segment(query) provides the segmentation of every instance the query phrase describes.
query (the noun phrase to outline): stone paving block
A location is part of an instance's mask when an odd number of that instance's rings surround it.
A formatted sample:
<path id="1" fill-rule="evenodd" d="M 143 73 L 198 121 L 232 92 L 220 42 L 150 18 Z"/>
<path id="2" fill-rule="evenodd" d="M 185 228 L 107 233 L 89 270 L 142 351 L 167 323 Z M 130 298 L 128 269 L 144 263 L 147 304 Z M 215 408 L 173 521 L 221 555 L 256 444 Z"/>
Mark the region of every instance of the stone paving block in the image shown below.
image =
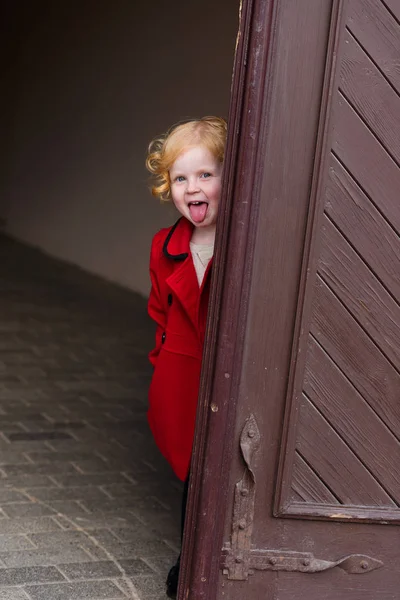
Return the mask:
<path id="1" fill-rule="evenodd" d="M 21 432 L 25 432 L 26 430 L 22 424 L 23 423 L 18 422 L 14 423 L 3 424 L 1 428 L 0 434 L 2 438 L 2 440 L 9 440 L 8 435 L 12 433 Z"/>
<path id="2" fill-rule="evenodd" d="M 133 521 L 128 529 L 128 527 L 109 527 L 109 529 L 113 535 L 121 542 L 126 543 L 134 543 L 139 541 L 141 543 L 147 540 L 152 540 L 157 539 L 158 536 L 149 528 L 138 521 L 134 525 Z"/>
<path id="3" fill-rule="evenodd" d="M 21 452 L 15 452 L 10 450 L 8 451 L 3 451 L 3 449 L 0 453 L 0 466 L 4 465 L 8 465 L 15 464 L 15 465 L 28 464 L 30 463 L 28 457 Z"/>
<path id="4" fill-rule="evenodd" d="M 40 480 L 39 475 L 46 475 L 70 473 L 78 473 L 78 470 L 73 463 L 53 461 L 55 462 L 50 462 L 35 464 L 30 463 L 13 465 L 2 465 L 1 468 L 11 480 L 14 476 L 33 475 L 33 481 Z M 29 486 L 34 488 L 34 482 Z"/>
<path id="5" fill-rule="evenodd" d="M 90 405 L 87 400 L 74 401 L 69 400 L 67 401 L 62 401 L 62 407 L 64 414 L 64 419 L 73 419 L 75 415 L 79 414 L 79 416 L 86 428 L 89 427 L 94 428 L 98 431 L 102 432 L 102 428 L 97 424 L 105 421 L 104 411 L 97 405 Z"/>
<path id="6" fill-rule="evenodd" d="M 158 600 L 161 598 L 166 598 L 165 593 L 165 581 L 157 578 L 144 576 L 135 576 L 131 578 L 131 579 L 139 593 L 141 600 Z"/>
<path id="7" fill-rule="evenodd" d="M 27 403 L 25 402 L 14 399 L 5 399 L 4 394 L 4 389 L 2 380 L 0 378 L 0 413 L 2 417 L 2 422 L 1 423 L 3 427 L 8 427 L 9 423 L 19 422 L 17 417 L 13 418 L 8 414 L 10 409 L 14 412 L 18 412 L 18 408 L 22 411 L 26 410 Z M 4 417 L 5 421 L 3 421 Z"/>
<path id="8" fill-rule="evenodd" d="M 91 556 L 80 547 L 73 548 L 63 547 L 62 548 L 46 550 L 34 550 L 14 552 L 0 552 L 0 561 L 7 567 L 47 566 L 52 566 L 63 563 L 74 562 L 86 562 L 92 560 Z"/>
<path id="9" fill-rule="evenodd" d="M 43 517 L 39 518 L 19 518 L 15 519 L 5 518 L 0 519 L 0 534 L 18 534 L 37 533 L 55 531 L 62 529 L 62 525 L 57 522 L 57 520 L 51 517 Z"/>
<path id="10" fill-rule="evenodd" d="M 110 553 L 115 559 L 140 558 L 145 558 L 148 556 L 163 556 L 172 558 L 176 557 L 177 549 L 172 548 L 163 540 L 155 538 L 153 539 L 137 539 L 133 542 L 121 542 L 110 533 L 105 530 L 96 533 L 95 537 L 98 541 L 100 545 L 100 549 L 103 549 Z M 83 541 L 82 547 L 89 550 L 92 554 L 93 547 L 88 548 L 87 543 Z"/>
<path id="11" fill-rule="evenodd" d="M 124 468 L 124 463 L 113 461 L 115 462 L 110 462 L 103 459 L 95 455 L 91 458 L 75 460 L 71 463 L 73 465 L 75 474 L 78 472 L 81 474 L 102 473 L 109 471 L 120 471 Z"/>
<path id="12" fill-rule="evenodd" d="M 71 435 L 66 432 L 62 431 L 48 431 L 46 432 L 22 432 L 10 433 L 6 436 L 11 442 L 22 441 L 31 441 L 54 440 L 58 440 L 73 439 Z"/>
<path id="13" fill-rule="evenodd" d="M 30 598 L 29 597 L 23 589 L 19 588 L 3 588 L 1 591 L 1 600 L 27 600 Z"/>
<path id="14" fill-rule="evenodd" d="M 163 481 L 171 481 L 172 476 L 169 469 L 166 469 L 164 459 L 159 459 L 155 465 L 146 460 L 143 459 L 137 463 L 132 465 L 124 471 L 126 476 L 130 479 L 134 480 L 135 482 L 142 483 L 152 482 L 156 478 Z"/>
<path id="15" fill-rule="evenodd" d="M 2 489 L 0 487 L 0 505 L 17 502 L 22 502 L 27 501 L 27 497 L 23 494 L 14 490 Z"/>
<path id="16" fill-rule="evenodd" d="M 59 454 L 71 452 L 84 454 L 90 451 L 93 446 L 93 440 L 86 442 L 75 441 L 75 439 L 71 439 L 69 440 L 56 440 L 47 442 L 49 448 L 53 450 L 55 454 Z M 97 436 L 96 451 L 101 454 L 105 453 L 106 455 L 111 452 L 115 445 L 116 450 L 120 450 L 120 448 L 115 441 L 105 436 Z"/>
<path id="17" fill-rule="evenodd" d="M 15 449 L 16 452 L 28 453 L 32 452 L 41 451 L 45 452 L 50 450 L 49 443 L 48 441 L 38 440 L 31 440 L 29 441 L 18 441 L 12 442 L 7 443 L 7 451 Z M 0 452 L 2 452 L 5 447 L 0 445 Z"/>
<path id="18" fill-rule="evenodd" d="M 131 483 L 137 484 L 144 483 L 149 480 L 153 480 L 157 476 L 161 478 L 168 478 L 169 472 L 165 473 L 162 468 L 156 468 L 151 464 L 147 461 L 142 460 L 142 461 L 135 465 L 130 464 L 125 466 L 124 474 Z"/>
<path id="19" fill-rule="evenodd" d="M 30 549 L 36 547 L 25 535 L 19 534 L 0 534 L 0 551 L 5 552 L 19 550 L 25 550 Z"/>
<path id="20" fill-rule="evenodd" d="M 69 501 L 49 501 L 45 504 L 54 512 L 50 513 L 62 514 L 72 519 L 76 517 L 83 516 L 87 516 L 90 512 L 85 506 L 78 501 L 73 500 Z"/>
<path id="21" fill-rule="evenodd" d="M 68 452 L 63 452 L 47 451 L 39 452 L 33 451 L 27 452 L 27 455 L 30 460 L 41 464 L 50 463 L 67 462 L 71 462 L 93 458 L 93 453 L 88 450 L 81 452 L 72 451 Z M 28 462 L 26 459 L 24 462 Z M 6 460 L 4 464 L 7 464 Z M 1 461 L 1 454 L 0 459 Z"/>
<path id="22" fill-rule="evenodd" d="M 126 575 L 131 575 L 129 576 L 138 575 L 145 575 L 154 576 L 154 569 L 153 569 L 141 559 L 122 559 L 118 561 L 119 564 L 123 569 Z"/>
<path id="23" fill-rule="evenodd" d="M 65 581 L 66 579 L 56 567 L 42 567 L 31 567 L 11 568 L 5 569 L 0 567 L 0 586 L 13 586 L 37 583 L 45 583 Z M 0 596 L 2 599 L 2 594 L 3 590 L 0 590 Z"/>
<path id="24" fill-rule="evenodd" d="M 102 486 L 103 488 L 109 484 L 114 484 L 127 483 L 128 481 L 124 475 L 118 472 L 106 472 L 108 473 L 94 474 L 54 475 L 53 479 L 61 486 L 66 488 L 71 487 Z"/>
<path id="25" fill-rule="evenodd" d="M 143 525 L 153 534 L 166 540 L 174 546 L 179 548 L 181 536 L 179 529 L 179 520 L 176 515 L 166 514 L 162 515 L 156 516 L 151 520 L 142 519 Z"/>
<path id="26" fill-rule="evenodd" d="M 143 497 L 143 491 L 139 485 L 130 481 L 125 477 L 125 483 L 120 484 L 108 485 L 101 486 L 106 495 L 111 499 L 118 499 L 126 497 L 131 498 Z"/>
<path id="27" fill-rule="evenodd" d="M 152 570 L 158 573 L 163 576 L 165 580 L 169 571 L 172 566 L 176 561 L 178 557 L 177 553 L 174 558 L 169 557 L 161 556 L 156 556 L 146 557 L 145 561 L 149 566 Z"/>
<path id="28" fill-rule="evenodd" d="M 99 497 L 94 500 L 90 500 L 86 499 L 81 501 L 82 506 L 86 508 L 88 512 L 95 514 L 102 513 L 113 512 L 117 509 L 121 509 L 128 508 L 135 512 L 148 511 L 154 515 L 154 511 L 167 510 L 156 498 L 144 495 L 135 497 L 131 495 L 119 497 L 116 499 L 110 499 L 106 496 L 105 499 Z"/>
<path id="29" fill-rule="evenodd" d="M 33 422 L 24 420 L 17 423 L 16 426 L 18 425 L 20 429 L 29 434 L 36 433 L 42 433 L 55 430 L 54 425 L 50 421 L 46 419 L 46 421 L 38 422 L 40 421 Z M 10 432 L 10 428 L 7 429 L 9 430 L 5 432 L 7 438 L 7 433 Z M 15 426 L 14 432 L 16 428 Z M 68 431 L 67 429 L 64 430 Z"/>
<path id="30" fill-rule="evenodd" d="M 25 490 L 26 488 L 39 487 L 47 487 L 54 486 L 54 482 L 48 476 L 44 475 L 37 474 L 35 475 L 26 475 L 14 476 L 2 479 L 0 482 L 4 488 L 9 488 Z M 23 500 L 27 500 L 26 496 L 24 496 Z"/>
<path id="31" fill-rule="evenodd" d="M 128 501 L 130 497 L 133 500 L 139 497 L 149 497 L 158 498 L 166 510 L 170 510 L 172 506 L 177 507 L 181 505 L 182 494 L 180 492 L 173 489 L 168 489 L 167 484 L 161 489 L 157 484 L 145 484 L 143 485 L 138 482 L 133 484 L 116 484 L 112 486 L 106 485 L 101 487 L 108 496 L 114 499 L 118 502 Z"/>
<path id="32" fill-rule="evenodd" d="M 48 423 L 52 423 L 55 421 L 61 421 L 66 419 L 70 419 L 74 418 L 74 415 L 71 415 L 70 412 L 65 405 L 61 404 L 60 407 L 53 403 L 52 405 L 44 405 L 40 407 L 43 415 Z"/>
<path id="33" fill-rule="evenodd" d="M 29 401 L 27 404 L 32 410 L 35 409 L 43 416 L 43 420 L 31 420 L 24 417 L 21 421 L 28 426 L 45 426 L 58 420 L 63 421 L 70 420 L 68 415 L 66 413 L 64 406 L 65 401 L 63 398 L 55 397 L 53 389 L 47 389 L 45 393 L 45 397 L 38 399 Z"/>
<path id="34" fill-rule="evenodd" d="M 83 422 L 64 421 L 64 422 L 60 421 L 56 422 L 58 421 L 55 422 L 51 424 L 54 429 L 58 429 L 77 430 L 84 429 L 87 425 Z"/>
<path id="35" fill-rule="evenodd" d="M 86 417 L 86 422 L 88 423 L 88 427 L 79 431 L 74 431 L 73 436 L 82 446 L 86 448 L 94 443 L 99 446 L 101 441 L 103 447 L 102 454 L 107 450 L 110 445 L 115 445 L 120 446 L 122 443 L 118 436 L 115 435 L 105 428 L 101 430 L 90 426 L 90 419 Z M 66 450 L 67 445 L 57 441 L 58 442 L 51 442 L 52 447 L 58 451 Z M 133 430 L 130 434 L 134 435 Z"/>
<path id="36" fill-rule="evenodd" d="M 31 502 L 27 503 L 18 503 L 5 505 L 1 507 L 1 508 L 6 515 L 11 518 L 30 517 L 39 517 L 51 515 L 55 513 L 55 510 L 47 506 Z"/>
<path id="37" fill-rule="evenodd" d="M 84 531 L 54 531 L 56 532 L 31 534 L 28 537 L 34 545 L 41 549 L 50 549 L 66 547 L 73 547 L 82 546 L 88 543 L 92 543 Z M 93 530 L 89 535 L 96 538 L 98 532 Z"/>
<path id="38" fill-rule="evenodd" d="M 121 576 L 121 572 L 113 561 L 95 561 L 94 562 L 80 563 L 72 563 L 58 566 L 62 573 L 70 580 L 83 579 L 99 579 L 119 577 Z"/>
<path id="39" fill-rule="evenodd" d="M 97 502 L 98 499 L 105 498 L 107 497 L 100 487 L 92 486 L 82 486 L 80 487 L 70 487 L 66 488 L 54 487 L 45 488 L 41 487 L 35 488 L 30 488 L 26 490 L 26 493 L 38 500 L 46 502 L 50 501 L 79 500 L 88 500 Z"/>
<path id="40" fill-rule="evenodd" d="M 109 600 L 115 600 L 121 598 L 128 598 L 112 581 L 105 580 L 96 582 L 85 582 L 62 584 L 55 584 L 36 586 L 26 586 L 26 591 L 32 600 L 80 600 L 84 599 Z"/>
<path id="41" fill-rule="evenodd" d="M 138 518 L 128 511 L 122 509 L 121 511 L 103 515 L 96 515 L 88 514 L 84 516 L 76 516 L 71 520 L 64 517 L 66 516 L 59 516 L 55 517 L 56 522 L 64 529 L 77 529 L 82 528 L 86 531 L 110 528 L 128 528 L 136 525 Z"/>
<path id="42" fill-rule="evenodd" d="M 0 402 L 11 400 L 21 401 L 25 402 L 29 400 L 33 400 L 43 398 L 43 394 L 40 390 L 34 389 L 28 384 L 19 383 L 12 386 L 10 385 L 4 385 L 4 381 L 0 379 L 3 383 L 2 389 L 0 392 Z"/>

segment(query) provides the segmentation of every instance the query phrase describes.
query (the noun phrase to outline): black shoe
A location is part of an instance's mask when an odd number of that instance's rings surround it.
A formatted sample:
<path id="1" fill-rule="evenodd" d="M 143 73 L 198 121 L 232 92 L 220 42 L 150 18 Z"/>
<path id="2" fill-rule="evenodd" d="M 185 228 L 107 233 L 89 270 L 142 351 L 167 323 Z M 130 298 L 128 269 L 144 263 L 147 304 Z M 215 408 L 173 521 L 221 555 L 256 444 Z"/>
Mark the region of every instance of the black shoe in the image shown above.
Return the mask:
<path id="1" fill-rule="evenodd" d="M 166 584 L 167 588 L 166 589 L 166 593 L 169 598 L 175 599 L 177 594 L 179 576 L 180 566 L 180 556 L 177 562 L 170 570 L 167 577 Z"/>

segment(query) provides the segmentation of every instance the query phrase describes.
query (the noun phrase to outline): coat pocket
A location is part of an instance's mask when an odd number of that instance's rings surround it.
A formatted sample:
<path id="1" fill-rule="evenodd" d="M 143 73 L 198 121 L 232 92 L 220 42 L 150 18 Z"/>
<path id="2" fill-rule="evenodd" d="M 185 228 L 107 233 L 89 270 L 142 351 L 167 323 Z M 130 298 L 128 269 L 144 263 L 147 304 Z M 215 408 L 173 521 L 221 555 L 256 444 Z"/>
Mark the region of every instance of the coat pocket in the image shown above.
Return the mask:
<path id="1" fill-rule="evenodd" d="M 202 359 L 202 348 L 197 336 L 189 334 L 183 335 L 174 332 L 167 328 L 164 334 L 164 340 L 162 350 L 176 354 L 186 355 L 200 360 Z"/>

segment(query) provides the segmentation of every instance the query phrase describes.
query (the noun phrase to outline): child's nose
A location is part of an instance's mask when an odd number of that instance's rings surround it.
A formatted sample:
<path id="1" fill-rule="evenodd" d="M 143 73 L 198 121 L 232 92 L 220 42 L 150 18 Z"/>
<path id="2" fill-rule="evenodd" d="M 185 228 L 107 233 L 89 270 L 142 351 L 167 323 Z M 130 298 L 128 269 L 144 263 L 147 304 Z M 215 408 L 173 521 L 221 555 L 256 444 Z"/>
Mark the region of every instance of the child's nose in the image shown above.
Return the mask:
<path id="1" fill-rule="evenodd" d="M 189 193 L 194 193 L 200 190 L 196 179 L 194 179 L 190 178 L 189 180 L 188 178 L 187 191 Z"/>

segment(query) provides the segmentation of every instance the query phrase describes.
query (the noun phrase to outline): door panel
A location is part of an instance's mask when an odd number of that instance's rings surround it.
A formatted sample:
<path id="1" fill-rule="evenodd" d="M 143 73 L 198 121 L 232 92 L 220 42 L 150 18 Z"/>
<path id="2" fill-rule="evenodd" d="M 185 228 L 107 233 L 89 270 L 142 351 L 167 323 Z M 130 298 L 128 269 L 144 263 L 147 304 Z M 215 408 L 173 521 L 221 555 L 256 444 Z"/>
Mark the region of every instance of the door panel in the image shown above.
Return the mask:
<path id="1" fill-rule="evenodd" d="M 380 506 L 397 506 L 371 473 L 358 458 L 343 438 L 332 427 L 321 410 L 309 399 L 315 394 L 311 391 L 308 397 L 304 395 L 300 414 L 295 463 L 302 459 L 308 467 L 308 477 L 303 473 L 303 488 L 311 480 L 315 480 L 326 487 L 330 491 L 331 499 L 326 493 L 323 501 L 319 494 L 315 496 L 308 491 L 308 499 L 299 491 L 296 479 L 296 470 L 293 474 L 293 487 L 302 497 L 302 501 L 311 504 L 332 504 Z M 350 424 L 350 438 L 354 435 Z M 324 482 L 318 473 L 323 473 Z M 348 485 L 348 480 L 352 482 L 351 486 Z"/>
<path id="2" fill-rule="evenodd" d="M 302 600 L 396 600 L 400 586 L 400 240 L 400 137 L 400 84 L 398 64 L 400 53 L 400 9 L 397 1 L 365 0 L 250 0 L 244 3 L 240 43 L 247 44 L 236 60 L 235 72 L 247 83 L 233 99 L 227 177 L 214 274 L 214 292 L 200 403 L 190 500 L 189 529 L 183 550 L 191 549 L 192 563 L 186 555 L 180 599 L 203 600 Z"/>
<path id="3" fill-rule="evenodd" d="M 362 253 L 363 261 L 370 269 L 392 296 L 399 297 L 400 291 L 400 283 L 397 274 L 398 259 L 400 252 L 400 244 L 398 235 L 391 225 L 374 205 L 332 154 L 331 156 L 330 171 L 326 189 L 325 213 L 336 226 L 349 243 L 347 250 L 351 253 L 352 247 L 357 254 Z M 337 235 L 338 241 L 341 236 Z"/>
<path id="4" fill-rule="evenodd" d="M 389 10 L 385 10 L 381 3 L 374 0 L 353 0 L 349 2 L 347 27 L 359 42 L 361 46 L 368 49 L 368 54 L 378 68 L 398 91 L 400 87 L 400 72 L 398 68 L 399 45 L 398 34 L 398 24 L 400 20 L 400 11 L 398 1 L 394 0 L 385 3 Z"/>
<path id="5" fill-rule="evenodd" d="M 293 378 L 296 384 L 287 404 L 292 406 L 286 421 L 288 442 L 281 455 L 283 485 L 277 487 L 276 515 L 317 516 L 321 518 L 398 520 L 400 516 L 400 369 L 400 283 L 399 270 L 400 242 L 397 230 L 400 214 L 397 182 L 399 177 L 400 99 L 395 90 L 368 55 L 369 39 L 362 46 L 352 26 L 360 28 L 361 14 L 342 19 L 337 66 L 338 76 L 332 88 L 333 100 L 330 121 L 331 132 L 323 160 L 328 165 L 316 204 L 311 253 L 308 258 L 305 300 L 300 307 L 302 336 L 295 350 L 306 357 L 305 361 L 293 361 Z M 298 461 L 298 457 L 306 461 L 314 488 L 316 477 L 332 493 L 341 506 L 338 512 L 329 500 L 312 499 L 308 493 L 299 501 L 294 499 L 293 490 L 299 495 L 293 463 Z M 375 18 L 393 18 L 382 3 Z M 368 508 L 383 506 L 385 511 L 374 511 L 373 518 Z M 397 24 L 397 42 L 400 52 L 400 28 Z M 369 163 L 374 165 L 374 173 L 367 169 Z"/>
<path id="6" fill-rule="evenodd" d="M 344 211 L 342 207 L 338 206 L 330 219 L 325 217 L 321 229 L 321 248 L 319 262 L 319 274 L 337 297 L 396 369 L 400 369 L 400 358 L 397 350 L 400 344 L 399 331 L 396 324 L 400 322 L 400 307 L 391 294 L 389 286 L 383 287 L 374 273 L 366 264 L 365 260 L 357 252 L 357 242 L 361 236 L 360 244 L 365 247 L 371 245 L 371 256 L 373 252 L 373 243 L 378 247 L 374 257 L 376 262 L 381 257 L 385 272 L 380 272 L 379 278 L 382 282 L 387 272 L 394 281 L 396 262 L 394 250 L 396 246 L 396 235 L 386 222 L 379 235 L 374 236 L 376 219 L 364 228 L 362 217 L 356 219 Z M 368 209 L 364 205 L 360 207 L 360 197 L 357 196 L 358 211 L 365 213 Z M 340 231 L 348 230 L 348 235 L 339 232 L 332 222 L 340 223 Z M 390 242 L 386 243 L 385 235 L 389 236 Z M 339 198 L 340 194 L 336 192 L 335 199 Z"/>
<path id="7" fill-rule="evenodd" d="M 400 173 L 397 165 L 379 141 L 354 110 L 342 94 L 338 93 L 335 114 L 335 128 L 332 148 L 333 152 L 349 172 L 353 179 L 369 197 L 374 199 L 375 206 L 390 223 L 396 232 L 400 232 L 400 211 L 398 200 L 397 190 L 400 183 Z"/>

